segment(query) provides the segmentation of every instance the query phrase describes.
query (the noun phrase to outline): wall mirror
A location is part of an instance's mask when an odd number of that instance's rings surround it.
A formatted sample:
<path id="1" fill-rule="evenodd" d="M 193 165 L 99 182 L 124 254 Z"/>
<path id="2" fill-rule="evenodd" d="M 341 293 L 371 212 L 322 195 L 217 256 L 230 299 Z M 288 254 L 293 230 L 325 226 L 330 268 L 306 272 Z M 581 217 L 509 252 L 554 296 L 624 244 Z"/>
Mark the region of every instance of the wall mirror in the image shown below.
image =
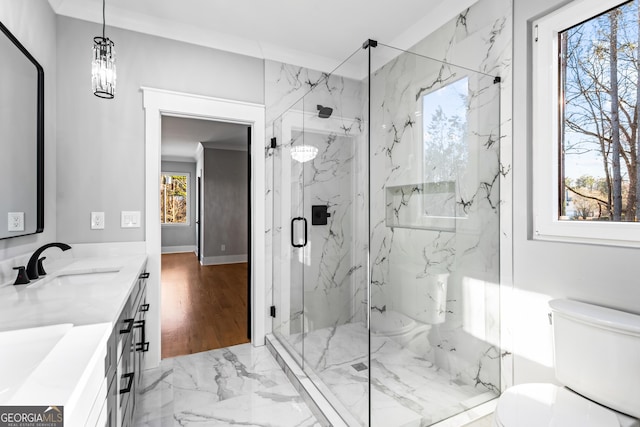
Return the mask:
<path id="1" fill-rule="evenodd" d="M 0 239 L 15 237 L 42 232 L 44 227 L 44 74 L 42 68 L 34 58 L 0 21 Z"/>

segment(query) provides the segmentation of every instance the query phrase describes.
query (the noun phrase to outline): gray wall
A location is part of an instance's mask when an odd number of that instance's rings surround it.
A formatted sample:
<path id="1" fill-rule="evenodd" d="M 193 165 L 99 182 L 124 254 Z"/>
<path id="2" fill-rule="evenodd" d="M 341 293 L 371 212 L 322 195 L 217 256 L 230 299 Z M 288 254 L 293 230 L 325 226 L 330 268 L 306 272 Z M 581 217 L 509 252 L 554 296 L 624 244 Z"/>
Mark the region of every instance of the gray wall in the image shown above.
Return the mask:
<path id="1" fill-rule="evenodd" d="M 188 184 L 189 210 L 189 225 L 163 225 L 161 229 L 161 244 L 163 248 L 175 246 L 196 246 L 196 228 L 195 224 L 196 212 L 196 200 L 197 196 L 196 187 L 196 162 L 191 162 L 161 161 L 161 172 L 188 172 L 191 176 Z"/>
<path id="2" fill-rule="evenodd" d="M 247 201 L 248 179 L 247 151 L 239 151 L 212 149 L 204 149 L 204 176 L 203 180 L 204 192 L 203 206 L 204 210 L 203 218 L 204 242 L 203 255 L 207 257 L 237 255 L 243 255 L 248 253 L 247 241 L 248 237 L 248 205 Z M 221 244 L 226 245 L 226 251 L 221 250 Z"/>
<path id="3" fill-rule="evenodd" d="M 47 1 L 1 0 L 0 5 L 0 20 L 37 60 L 44 69 L 45 83 L 45 126 L 44 130 L 45 146 L 45 228 L 43 234 L 0 240 L 0 260 L 30 252 L 42 244 L 56 239 L 56 180 L 56 70 L 56 17 Z M 0 218 L 0 223 L 6 227 L 7 218 Z"/>
<path id="4" fill-rule="evenodd" d="M 513 225 L 514 231 L 514 304 L 510 305 L 514 315 L 513 333 L 514 337 L 514 379 L 516 383 L 553 380 L 551 336 L 551 329 L 546 318 L 548 311 L 547 302 L 549 298 L 572 298 L 633 312 L 640 313 L 640 298 L 638 249 L 580 244 L 570 244 L 532 240 L 531 195 L 532 170 L 531 163 L 531 128 L 531 52 L 528 35 L 528 21 L 552 10 L 566 2 L 555 0 L 514 0 L 514 89 L 515 99 L 513 113 L 514 139 L 514 164 Z"/>
<path id="5" fill-rule="evenodd" d="M 100 25 L 65 17 L 58 17 L 58 90 L 65 95 L 58 100 L 58 161 L 57 230 L 59 239 L 74 242 L 135 241 L 144 240 L 144 151 L 144 119 L 141 86 L 151 87 L 259 103 L 263 103 L 263 60 L 257 59 L 129 31 L 107 27 L 106 35 L 114 41 L 117 54 L 118 79 L 115 100 L 102 100 L 91 93 L 90 72 L 90 50 L 93 37 L 101 32 Z M 142 219 L 141 229 L 120 229 L 120 214 L 122 210 L 140 211 Z M 89 230 L 90 211 L 105 211 L 105 230 Z"/>

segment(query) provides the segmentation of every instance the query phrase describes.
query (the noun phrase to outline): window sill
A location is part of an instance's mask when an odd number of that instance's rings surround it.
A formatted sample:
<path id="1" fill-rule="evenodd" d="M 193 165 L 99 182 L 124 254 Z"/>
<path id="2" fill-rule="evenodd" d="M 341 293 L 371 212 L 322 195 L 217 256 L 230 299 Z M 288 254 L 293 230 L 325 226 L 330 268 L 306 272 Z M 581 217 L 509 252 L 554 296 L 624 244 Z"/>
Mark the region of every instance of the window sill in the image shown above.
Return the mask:
<path id="1" fill-rule="evenodd" d="M 586 244 L 621 247 L 631 247 L 636 248 L 640 247 L 640 223 L 587 222 L 559 221 L 551 221 L 546 224 L 542 224 L 536 225 L 533 234 L 533 240 L 550 241 L 579 244 Z"/>

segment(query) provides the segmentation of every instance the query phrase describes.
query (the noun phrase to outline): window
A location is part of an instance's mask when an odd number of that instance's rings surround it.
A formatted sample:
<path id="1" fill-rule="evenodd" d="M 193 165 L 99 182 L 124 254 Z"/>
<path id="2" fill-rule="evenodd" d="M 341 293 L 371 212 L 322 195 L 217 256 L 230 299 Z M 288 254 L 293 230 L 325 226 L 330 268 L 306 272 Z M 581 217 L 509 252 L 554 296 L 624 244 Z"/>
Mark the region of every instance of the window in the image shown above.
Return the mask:
<path id="1" fill-rule="evenodd" d="M 533 186 L 534 238 L 632 245 L 640 246 L 640 218 L 640 181 L 638 115 L 635 108 L 640 105 L 638 62 L 640 47 L 640 34 L 638 30 L 638 0 L 628 2 L 595 0 L 576 1 L 535 22 L 533 26 L 533 93 L 534 99 L 533 122 Z"/>
<path id="2" fill-rule="evenodd" d="M 468 77 L 464 77 L 427 94 L 422 97 L 423 161 L 423 175 L 425 184 L 423 202 L 423 214 L 429 216 L 457 217 L 462 218 L 467 216 L 463 205 L 459 202 L 464 175 L 469 161 L 469 151 L 466 138 L 467 128 L 468 86 Z"/>
<path id="3" fill-rule="evenodd" d="M 453 231 L 461 225 L 460 221 L 468 218 L 468 204 L 464 203 L 473 196 L 469 193 L 475 186 L 475 182 L 469 182 L 469 176 L 475 176 L 472 170 L 475 159 L 470 158 L 469 141 L 469 108 L 471 93 L 469 76 L 463 76 L 455 80 L 447 81 L 418 97 L 420 111 L 415 114 L 421 118 L 422 139 L 416 150 L 410 149 L 421 157 L 422 170 L 417 182 L 404 185 L 386 186 L 386 226 L 393 227 Z"/>
<path id="4" fill-rule="evenodd" d="M 164 172 L 161 174 L 160 197 L 160 216 L 162 225 L 189 225 L 189 182 L 190 174 L 181 172 L 174 173 L 172 172 Z"/>

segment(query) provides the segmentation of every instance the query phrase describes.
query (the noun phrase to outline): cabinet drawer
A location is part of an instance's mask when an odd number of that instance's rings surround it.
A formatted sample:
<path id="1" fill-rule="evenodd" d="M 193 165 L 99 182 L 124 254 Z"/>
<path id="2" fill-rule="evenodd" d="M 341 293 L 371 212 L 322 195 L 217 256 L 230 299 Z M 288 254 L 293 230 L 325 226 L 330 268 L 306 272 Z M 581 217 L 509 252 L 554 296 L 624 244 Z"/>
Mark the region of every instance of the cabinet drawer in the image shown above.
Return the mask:
<path id="1" fill-rule="evenodd" d="M 133 334 L 128 334 L 127 339 L 123 342 L 127 349 L 119 360 L 116 379 L 117 389 L 117 405 L 118 419 L 122 422 L 126 416 L 126 409 L 131 396 L 135 393 L 136 376 L 134 360 L 134 352 L 130 351 L 133 345 Z"/>
<path id="2" fill-rule="evenodd" d="M 133 418 L 136 401 L 136 392 L 140 385 L 142 362 L 148 349 L 146 315 L 148 309 L 146 291 L 147 276 L 143 274 L 136 281 L 132 288 L 126 303 L 115 325 L 108 344 L 108 350 L 105 359 L 105 370 L 107 381 L 110 385 L 106 408 L 107 425 L 116 427 L 127 426 L 133 426 Z"/>

